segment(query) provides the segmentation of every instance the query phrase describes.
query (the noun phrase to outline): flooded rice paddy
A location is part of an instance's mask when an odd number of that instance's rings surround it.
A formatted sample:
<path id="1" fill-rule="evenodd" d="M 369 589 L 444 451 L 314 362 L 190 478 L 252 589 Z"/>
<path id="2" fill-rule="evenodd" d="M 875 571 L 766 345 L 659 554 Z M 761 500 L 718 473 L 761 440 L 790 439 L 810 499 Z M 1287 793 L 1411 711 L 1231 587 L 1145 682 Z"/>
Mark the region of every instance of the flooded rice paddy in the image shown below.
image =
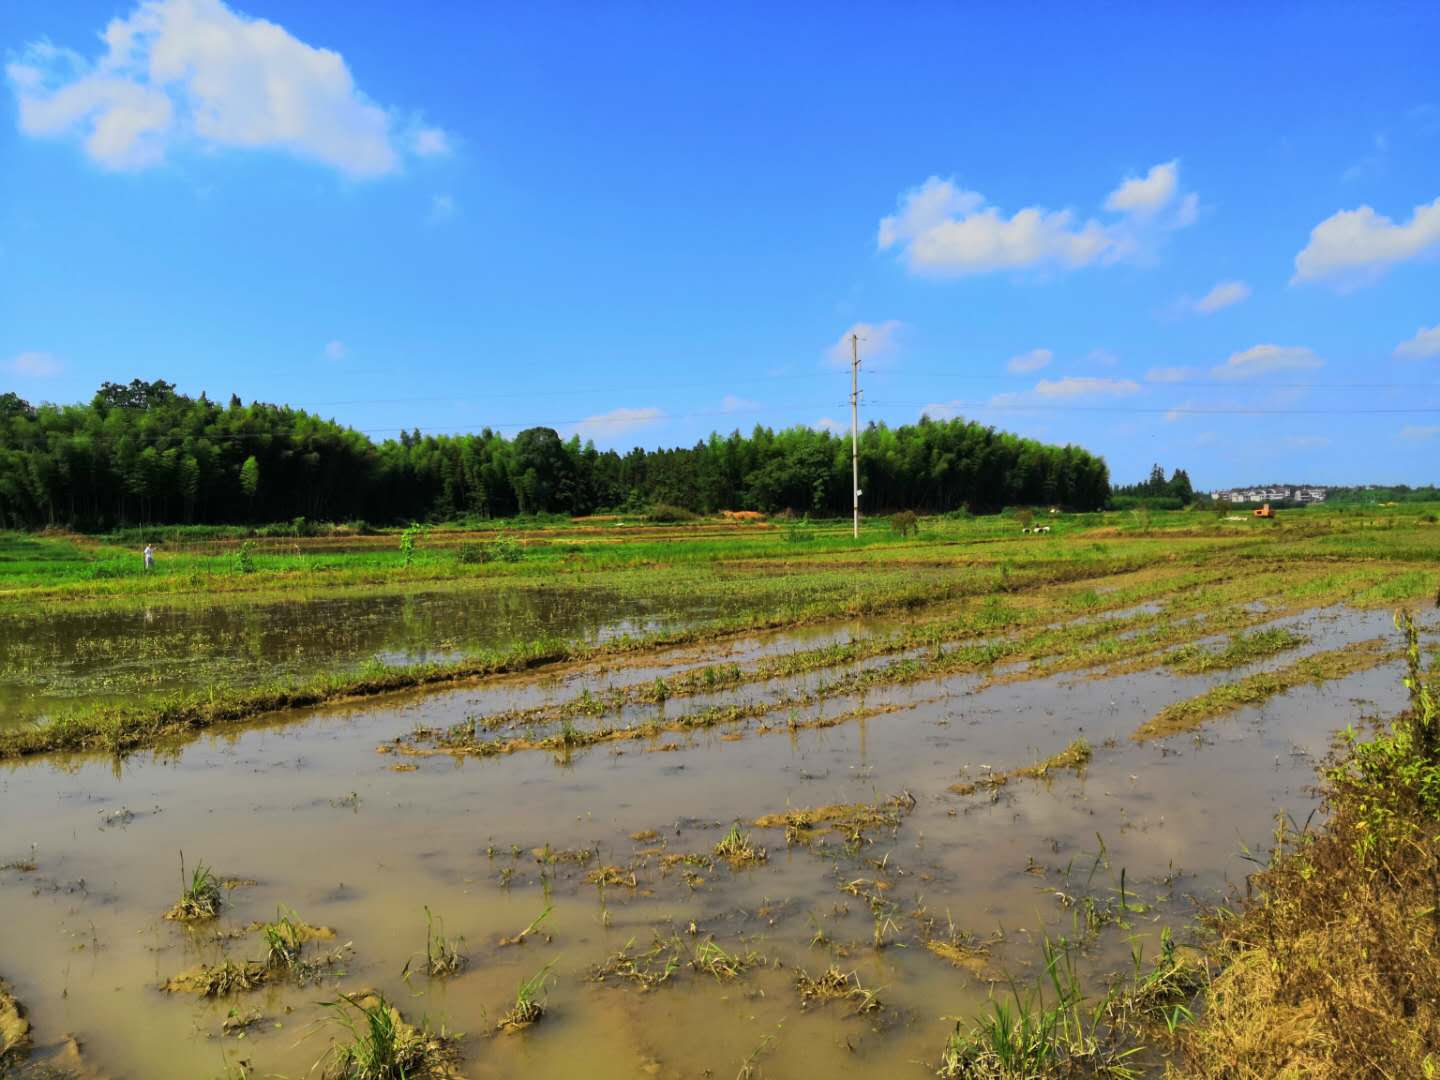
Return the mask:
<path id="1" fill-rule="evenodd" d="M 530 587 L 309 599 L 299 602 L 179 608 L 156 605 L 94 611 L 52 610 L 39 614 L 0 615 L 0 724 L 30 722 L 63 705 L 109 700 L 129 700 L 223 683 L 236 688 L 332 671 L 356 671 L 368 664 L 390 665 L 453 660 L 486 649 L 500 650 L 524 641 L 550 637 L 590 642 L 684 626 L 724 613 L 713 597 L 668 596 L 663 602 L 596 589 L 553 589 Z"/>
<path id="2" fill-rule="evenodd" d="M 1235 586 L 1229 614 L 1175 602 L 1194 582 L 1159 595 L 1142 576 L 1067 589 L 1054 611 L 1031 612 L 1032 626 L 1096 635 L 971 663 L 970 655 L 1014 635 L 978 601 L 904 619 L 840 622 L 496 679 L 447 691 L 284 715 L 118 759 L 89 756 L 0 763 L 0 970 L 33 1024 L 31 1071 L 55 1064 L 101 1077 L 304 1077 L 342 1032 L 325 1006 L 343 992 L 379 991 L 411 1022 L 457 1037 L 455 1076 L 627 1077 L 932 1075 L 947 1034 L 1010 985 L 1036 977 L 1046 936 L 1076 942 L 1091 987 L 1130 970 L 1133 947 L 1154 955 L 1164 926 L 1184 942 L 1197 913 L 1241 888 L 1282 813 L 1302 822 L 1315 808 L 1315 769 L 1341 726 L 1393 714 L 1403 703 L 1399 661 L 1387 655 L 1329 682 L 1307 681 L 1164 738 L 1133 738 L 1156 713 L 1222 685 L 1392 636 L 1389 610 L 1296 600 L 1304 584 Z M 483 614 L 403 605 L 351 640 L 354 654 L 461 648 L 488 631 Z M 187 922 L 164 918 L 181 893 L 180 855 L 225 879 L 218 918 Z M 306 614 L 311 632 L 253 631 L 235 614 L 239 664 L 281 662 L 298 639 L 327 640 L 323 613 Z M 284 913 L 335 933 L 299 947 L 304 964 L 272 974 L 260 925 Z M 209 996 L 164 985 L 199 968 L 255 973 L 254 987 Z M 545 1015 L 521 1031 L 497 1029 L 524 982 L 540 975 Z M 456 972 L 430 975 L 425 951 L 435 928 L 467 959 Z M 594 610 L 571 629 L 599 636 L 648 614 Z M 1288 630 L 1251 659 L 1235 651 L 1235 633 Z M 1091 756 L 1021 773 L 1080 740 Z M 501 633 L 524 632 L 536 609 L 518 605 Z M 53 661 L 65 652 L 59 637 L 35 647 Z M 181 615 L 164 633 L 204 634 Z"/>

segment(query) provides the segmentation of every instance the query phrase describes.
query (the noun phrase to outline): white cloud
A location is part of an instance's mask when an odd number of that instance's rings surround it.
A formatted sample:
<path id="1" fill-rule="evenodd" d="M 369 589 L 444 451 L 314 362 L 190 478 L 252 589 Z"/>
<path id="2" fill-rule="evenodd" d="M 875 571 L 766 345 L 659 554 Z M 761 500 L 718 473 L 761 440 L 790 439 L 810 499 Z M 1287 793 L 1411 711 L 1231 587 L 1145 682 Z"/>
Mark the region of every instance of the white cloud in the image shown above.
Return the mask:
<path id="1" fill-rule="evenodd" d="M 1198 374 L 1195 369 L 1183 366 L 1171 366 L 1151 368 L 1145 374 L 1145 381 L 1153 383 L 1174 383 L 1190 381 Z"/>
<path id="2" fill-rule="evenodd" d="M 1440 324 L 1429 328 L 1421 327 L 1413 337 L 1398 345 L 1394 351 L 1395 357 L 1403 359 L 1423 359 L 1440 354 Z"/>
<path id="3" fill-rule="evenodd" d="M 829 417 L 821 417 L 810 425 L 811 429 L 836 433 L 844 432 L 849 430 L 848 425 Z"/>
<path id="4" fill-rule="evenodd" d="M 1093 348 L 1086 356 L 1087 362 L 1106 367 L 1113 367 L 1119 364 L 1119 357 L 1109 350 L 1102 347 Z"/>
<path id="5" fill-rule="evenodd" d="M 1309 243 L 1295 258 L 1292 283 L 1329 280 L 1342 289 L 1356 287 L 1376 280 L 1389 266 L 1440 248 L 1440 197 L 1433 202 L 1416 207 L 1408 222 L 1399 225 L 1365 204 L 1355 210 L 1341 211 L 1319 223 L 1311 232 Z"/>
<path id="6" fill-rule="evenodd" d="M 1194 302 L 1193 309 L 1202 314 L 1210 314 L 1245 300 L 1253 293 L 1250 286 L 1242 281 L 1223 281 L 1216 284 L 1205 296 Z"/>
<path id="7" fill-rule="evenodd" d="M 1440 425 L 1424 426 L 1407 425 L 1401 428 L 1398 437 L 1402 440 L 1410 442 L 1425 442 L 1440 435 Z"/>
<path id="8" fill-rule="evenodd" d="M 1042 398 L 1065 398 L 1083 396 L 1127 396 L 1137 392 L 1142 388 L 1134 380 L 1103 377 L 1078 377 L 1069 376 L 1056 380 L 1040 380 L 1033 391 Z"/>
<path id="9" fill-rule="evenodd" d="M 1052 350 L 1041 348 L 1037 348 L 1010 358 L 1006 364 L 1006 369 L 1013 373 L 1027 373 L 1039 370 L 1049 365 L 1053 358 Z"/>
<path id="10" fill-rule="evenodd" d="M 1104 227 L 1092 220 L 1078 226 L 1071 211 L 1048 211 L 1039 207 L 1024 208 L 1008 218 L 997 207 L 986 207 L 980 193 L 960 190 L 951 183 L 932 176 L 919 188 L 907 193 L 898 214 L 884 218 L 879 225 L 878 245 L 883 250 L 900 246 L 912 272 L 938 274 L 967 274 L 1050 265 L 1075 269 L 1104 259 L 1114 246 Z"/>
<path id="11" fill-rule="evenodd" d="M 574 433 L 586 438 L 600 438 L 611 437 L 650 426 L 664 419 L 664 411 L 654 407 L 631 408 L 621 407 L 608 412 L 587 417 L 574 426 Z"/>
<path id="12" fill-rule="evenodd" d="M 1104 377 L 1066 376 L 1058 379 L 1038 381 L 1032 389 L 1025 391 L 1002 392 L 991 396 L 986 404 L 990 409 L 1033 409 L 1053 407 L 1056 402 L 1079 398 L 1126 397 L 1142 391 L 1140 384 L 1132 380 Z M 956 415 L 961 408 L 974 406 L 960 400 L 948 403 L 939 403 L 926 406 L 927 413 L 933 417 Z"/>
<path id="13" fill-rule="evenodd" d="M 204 148 L 272 149 L 322 163 L 354 178 L 373 177 L 398 170 L 404 149 L 423 156 L 448 151 L 449 139 L 439 128 L 420 128 L 407 142 L 398 136 L 395 114 L 373 102 L 358 89 L 341 54 L 306 44 L 275 23 L 236 12 L 220 0 L 143 0 L 127 17 L 113 19 L 101 35 L 107 50 L 91 64 L 74 52 L 43 43 L 33 44 L 5 70 L 19 101 L 19 129 L 34 137 L 81 133 L 88 156 L 109 169 L 140 169 L 160 163 L 173 145 L 190 141 Z"/>
<path id="14" fill-rule="evenodd" d="M 859 335 L 859 355 L 862 363 L 874 366 L 893 360 L 898 351 L 900 337 L 905 325 L 895 319 L 876 324 L 858 322 L 846 329 L 833 345 L 826 350 L 826 358 L 830 365 L 837 367 L 848 367 L 851 362 L 852 348 L 851 335 Z"/>
<path id="15" fill-rule="evenodd" d="M 1111 211 L 1149 216 L 1161 210 L 1173 200 L 1178 188 L 1178 159 L 1153 166 L 1144 177 L 1128 177 L 1106 198 L 1105 207 Z"/>
<path id="16" fill-rule="evenodd" d="M 51 354 L 37 351 L 29 351 L 18 354 L 5 365 L 12 374 L 26 378 L 47 378 L 59 375 L 63 369 L 63 365 L 59 359 Z"/>
<path id="17" fill-rule="evenodd" d="M 336 340 L 332 340 L 325 345 L 323 351 L 325 358 L 331 361 L 339 361 L 345 358 L 348 353 L 348 349 L 342 341 Z"/>
<path id="18" fill-rule="evenodd" d="M 1212 368 L 1211 374 L 1219 378 L 1245 378 L 1280 371 L 1299 371 L 1312 370 L 1323 366 L 1323 361 L 1310 348 L 1262 344 L 1233 354 L 1222 364 Z"/>
<path id="19" fill-rule="evenodd" d="M 987 204 L 984 196 L 933 176 L 901 197 L 897 212 L 881 219 L 876 237 L 879 250 L 897 248 L 912 272 L 944 276 L 1039 268 L 1072 269 L 1139 256 L 1154 242 L 1157 233 L 1191 224 L 1198 214 L 1198 201 L 1192 193 L 1173 206 L 1178 189 L 1178 163 L 1172 162 L 1153 167 L 1145 178 L 1129 178 L 1107 198 L 1106 207 L 1123 216 L 1105 224 L 1092 218 L 1080 223 L 1071 209 L 1050 210 L 1034 205 L 1008 216 L 1000 208 Z"/>
<path id="20" fill-rule="evenodd" d="M 1194 402 L 1188 400 L 1167 411 L 1164 415 L 1164 420 L 1168 423 L 1173 423 L 1177 422 L 1186 416 L 1190 411 L 1194 409 Z"/>
<path id="21" fill-rule="evenodd" d="M 761 408 L 760 402 L 732 394 L 725 394 L 721 400 L 720 411 L 725 414 L 730 414 L 738 412 L 752 411 Z"/>

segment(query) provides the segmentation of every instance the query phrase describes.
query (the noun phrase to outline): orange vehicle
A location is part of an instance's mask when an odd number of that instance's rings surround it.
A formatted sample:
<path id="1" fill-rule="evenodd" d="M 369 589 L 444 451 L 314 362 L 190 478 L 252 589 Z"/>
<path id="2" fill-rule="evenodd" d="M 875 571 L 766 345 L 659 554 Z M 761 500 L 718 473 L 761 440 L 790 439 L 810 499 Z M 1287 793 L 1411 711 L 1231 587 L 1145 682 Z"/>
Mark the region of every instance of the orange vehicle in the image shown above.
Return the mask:
<path id="1" fill-rule="evenodd" d="M 1262 507 L 1257 509 L 1253 512 L 1255 517 L 1262 518 L 1273 519 L 1275 515 L 1268 501 Z"/>

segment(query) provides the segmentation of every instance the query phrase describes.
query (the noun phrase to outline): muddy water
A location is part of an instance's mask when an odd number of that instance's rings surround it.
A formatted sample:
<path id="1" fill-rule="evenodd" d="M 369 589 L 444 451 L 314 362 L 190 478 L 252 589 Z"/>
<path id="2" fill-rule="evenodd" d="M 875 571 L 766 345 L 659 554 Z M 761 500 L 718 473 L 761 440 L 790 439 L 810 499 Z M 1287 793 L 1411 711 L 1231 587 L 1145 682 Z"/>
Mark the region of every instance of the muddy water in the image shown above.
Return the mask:
<path id="1" fill-rule="evenodd" d="M 1113 901 L 1124 868 L 1128 900 L 1148 907 L 1089 942 L 1086 967 L 1094 981 L 1123 966 L 1132 933 L 1152 941 L 1160 925 L 1185 926 L 1197 904 L 1216 900 L 1254 868 L 1241 853 L 1265 847 L 1276 812 L 1303 819 L 1313 807 L 1314 766 L 1338 726 L 1402 706 L 1397 667 L 1290 694 L 1212 724 L 1199 734 L 1136 747 L 1127 735 L 1162 706 L 1244 673 L 1178 678 L 1161 671 L 1103 680 L 1080 677 L 989 685 L 969 676 L 884 691 L 896 711 L 822 730 L 708 730 L 663 753 L 636 741 L 559 759 L 537 752 L 490 759 L 412 758 L 407 772 L 374 748 L 415 727 L 574 691 L 574 684 L 518 680 L 358 710 L 326 710 L 116 763 L 99 759 L 24 762 L 0 770 L 0 861 L 35 867 L 0 870 L 0 972 L 29 1007 L 41 1048 L 72 1032 L 108 1077 L 207 1077 L 244 1058 L 259 1076 L 304 1076 L 333 1035 L 318 1004 L 341 990 L 380 988 L 411 1018 L 462 1032 L 465 1076 L 730 1077 L 756 1051 L 763 1076 L 927 1075 L 955 1018 L 983 1008 L 994 977 L 1033 969 L 1043 933 L 1077 935 L 1075 900 Z M 261 955 L 253 936 L 218 945 L 213 934 L 271 917 L 282 904 L 354 945 L 341 973 L 306 987 L 280 986 L 213 1002 L 160 992 L 161 981 L 197 962 Z M 754 869 L 704 868 L 690 884 L 642 851 L 708 852 L 730 823 L 790 807 L 876 801 L 906 789 L 918 802 L 897 830 L 875 829 L 858 849 L 787 847 L 779 830 L 752 832 L 770 858 Z M 642 948 L 658 933 L 760 954 L 767 963 L 730 982 L 685 969 L 653 991 L 586 981 L 588 969 L 633 939 Z M 233 890 L 219 922 L 188 928 L 160 917 L 177 896 L 179 851 L 258 884 Z M 1080 733 L 1097 748 L 1085 776 L 1013 782 L 991 795 L 951 795 L 948 785 L 1054 753 Z M 857 1017 L 842 1003 L 804 1008 L 793 984 L 797 968 L 817 974 L 833 961 L 879 992 L 885 1010 Z M 424 949 L 426 905 L 466 940 L 471 966 L 446 981 L 401 972 Z M 919 910 L 994 943 L 979 973 L 955 968 L 922 947 Z M 521 980 L 553 962 L 549 1016 L 526 1033 L 487 1037 Z M 1389 627 L 1383 613 L 1326 612 L 1297 619 L 1317 649 L 1380 635 Z M 600 862 L 634 867 L 639 887 L 596 889 L 582 875 Z M 872 907 L 846 885 L 882 898 L 896 926 L 876 950 Z M 547 939 L 500 947 L 552 903 Z M 220 1035 L 230 1009 L 264 1014 L 243 1040 Z M 740 657 L 814 641 L 797 635 L 734 645 Z M 596 849 L 594 862 L 543 864 L 531 851 Z M 661 659 L 673 669 L 697 658 L 679 650 Z M 592 680 L 597 687 L 635 674 L 615 671 Z M 811 945 L 819 927 L 831 944 Z"/>
<path id="2" fill-rule="evenodd" d="M 161 693 L 222 684 L 242 686 L 333 670 L 347 670 L 373 660 L 388 664 L 450 660 L 483 649 L 500 649 L 537 638 L 554 637 L 591 641 L 688 625 L 723 613 L 711 602 L 687 602 L 684 597 L 658 602 L 595 590 L 529 589 L 454 591 L 332 599 L 309 599 L 298 603 L 177 609 L 160 607 L 104 613 L 62 612 L 0 618 L 0 723 L 30 721 L 63 702 Z"/>

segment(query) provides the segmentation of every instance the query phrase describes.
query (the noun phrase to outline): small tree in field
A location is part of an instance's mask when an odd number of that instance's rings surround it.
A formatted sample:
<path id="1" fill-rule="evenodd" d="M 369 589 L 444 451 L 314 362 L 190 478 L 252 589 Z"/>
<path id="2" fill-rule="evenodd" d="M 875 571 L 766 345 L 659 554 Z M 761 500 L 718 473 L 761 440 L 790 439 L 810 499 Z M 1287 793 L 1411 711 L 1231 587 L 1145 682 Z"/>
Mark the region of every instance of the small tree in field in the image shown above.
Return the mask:
<path id="1" fill-rule="evenodd" d="M 913 511 L 903 511 L 892 515 L 890 522 L 891 530 L 902 538 L 913 535 L 918 534 L 918 517 Z"/>
<path id="2" fill-rule="evenodd" d="M 408 568 L 412 563 L 417 542 L 423 531 L 423 526 L 416 522 L 407 527 L 402 534 L 400 542 L 400 548 L 402 556 L 402 566 Z"/>
<path id="3" fill-rule="evenodd" d="M 1032 526 L 1034 519 L 1033 511 L 1028 508 L 1021 508 L 1015 515 L 1017 520 L 1024 529 L 1028 529 Z"/>

